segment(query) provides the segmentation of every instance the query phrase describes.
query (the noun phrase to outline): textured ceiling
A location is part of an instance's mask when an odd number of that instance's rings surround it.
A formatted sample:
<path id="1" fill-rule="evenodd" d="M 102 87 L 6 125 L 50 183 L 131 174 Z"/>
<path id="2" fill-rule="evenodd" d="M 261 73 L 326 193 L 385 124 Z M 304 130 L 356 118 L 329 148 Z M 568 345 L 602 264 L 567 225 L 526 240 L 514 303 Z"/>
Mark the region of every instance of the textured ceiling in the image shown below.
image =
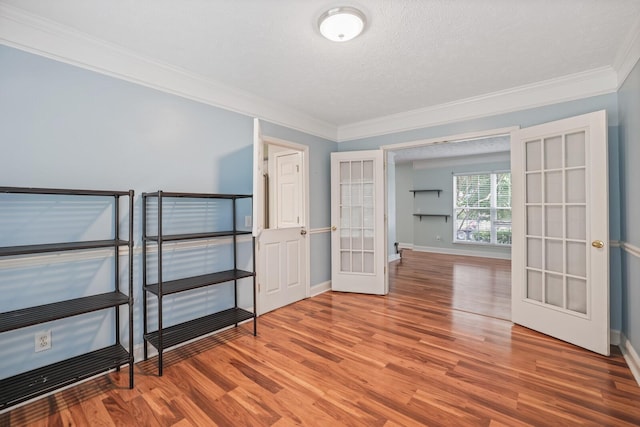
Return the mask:
<path id="1" fill-rule="evenodd" d="M 640 13 L 640 0 L 347 0 L 339 3 L 360 7 L 369 19 L 364 35 L 347 43 L 332 43 L 320 37 L 316 27 L 317 17 L 328 8 L 337 5 L 336 1 L 257 0 L 0 0 L 4 3 L 56 22 L 159 62 L 183 69 L 212 81 L 240 89 L 333 125 L 339 126 L 468 98 L 597 68 L 611 66 Z"/>
<path id="2" fill-rule="evenodd" d="M 497 153 L 510 152 L 510 136 L 499 136 L 493 137 L 456 141 L 447 141 L 404 149 L 394 150 L 395 155 L 394 159 L 396 163 L 403 163 L 420 160 L 431 159 L 437 159 Z"/>

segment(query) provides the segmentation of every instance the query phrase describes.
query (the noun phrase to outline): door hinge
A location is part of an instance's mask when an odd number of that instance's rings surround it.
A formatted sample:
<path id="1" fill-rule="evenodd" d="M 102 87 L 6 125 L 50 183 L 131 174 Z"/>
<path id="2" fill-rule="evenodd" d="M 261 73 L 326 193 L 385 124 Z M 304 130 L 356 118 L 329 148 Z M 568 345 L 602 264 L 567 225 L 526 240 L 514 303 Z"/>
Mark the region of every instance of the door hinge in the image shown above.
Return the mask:
<path id="1" fill-rule="evenodd" d="M 299 225 L 300 222 L 299 215 L 297 218 L 297 222 Z"/>
<path id="2" fill-rule="evenodd" d="M 296 165 L 296 171 L 299 172 L 299 165 Z"/>
<path id="3" fill-rule="evenodd" d="M 261 284 L 259 283 L 257 284 L 258 292 L 262 291 L 261 290 Z"/>

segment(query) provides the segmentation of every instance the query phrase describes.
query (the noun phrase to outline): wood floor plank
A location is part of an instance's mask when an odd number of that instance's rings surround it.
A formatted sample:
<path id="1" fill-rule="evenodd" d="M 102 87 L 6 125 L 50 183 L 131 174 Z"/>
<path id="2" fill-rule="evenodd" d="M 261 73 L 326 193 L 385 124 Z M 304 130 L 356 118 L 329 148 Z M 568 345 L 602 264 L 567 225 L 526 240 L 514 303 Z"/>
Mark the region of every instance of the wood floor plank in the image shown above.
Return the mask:
<path id="1" fill-rule="evenodd" d="M 501 319 L 509 308 L 507 288 L 510 282 L 510 263 L 503 261 L 404 252 L 402 261 L 390 265 L 390 294 L 378 296 L 328 292 L 260 316 L 257 338 L 248 324 L 189 344 L 165 353 L 164 377 L 157 377 L 155 359 L 137 364 L 135 389 L 128 390 L 125 372 L 113 373 L 0 414 L 0 426 L 92 426 L 96 425 L 203 426 L 393 426 L 443 425 L 486 426 L 608 425 L 623 426 L 640 425 L 640 389 L 618 349 L 613 347 L 611 357 L 603 357 Z M 498 297 L 481 294 L 492 288 Z"/>

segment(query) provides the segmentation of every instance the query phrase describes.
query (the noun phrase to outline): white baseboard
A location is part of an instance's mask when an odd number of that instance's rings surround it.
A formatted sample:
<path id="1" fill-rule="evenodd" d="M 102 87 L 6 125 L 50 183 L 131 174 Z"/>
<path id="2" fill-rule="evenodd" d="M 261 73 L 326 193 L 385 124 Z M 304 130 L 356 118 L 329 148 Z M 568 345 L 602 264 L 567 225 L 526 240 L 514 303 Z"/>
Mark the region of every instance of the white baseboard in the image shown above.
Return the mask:
<path id="1" fill-rule="evenodd" d="M 392 262 L 400 259 L 400 254 L 398 253 L 393 253 L 395 254 L 390 254 L 388 257 L 388 262 Z"/>
<path id="2" fill-rule="evenodd" d="M 313 297 L 319 295 L 323 293 L 331 290 L 331 281 L 328 281 L 314 285 L 310 288 L 310 295 L 308 296 Z"/>
<path id="3" fill-rule="evenodd" d="M 401 249 L 406 249 L 413 250 L 414 246 L 413 244 L 409 243 L 398 243 L 398 248 Z"/>
<path id="4" fill-rule="evenodd" d="M 493 253 L 484 251 L 481 249 L 476 250 L 472 249 L 451 249 L 447 248 L 433 247 L 419 246 L 413 245 L 412 250 L 419 252 L 424 252 L 444 254 L 477 257 L 499 259 L 503 259 L 510 260 L 511 258 L 510 254 Z"/>
<path id="5" fill-rule="evenodd" d="M 620 348 L 625 360 L 627 363 L 637 383 L 640 385 L 640 357 L 634 348 L 631 343 L 623 333 L 619 334 L 621 339 Z"/>
<path id="6" fill-rule="evenodd" d="M 621 340 L 621 331 L 611 329 L 610 332 L 610 345 L 619 346 L 620 346 Z"/>

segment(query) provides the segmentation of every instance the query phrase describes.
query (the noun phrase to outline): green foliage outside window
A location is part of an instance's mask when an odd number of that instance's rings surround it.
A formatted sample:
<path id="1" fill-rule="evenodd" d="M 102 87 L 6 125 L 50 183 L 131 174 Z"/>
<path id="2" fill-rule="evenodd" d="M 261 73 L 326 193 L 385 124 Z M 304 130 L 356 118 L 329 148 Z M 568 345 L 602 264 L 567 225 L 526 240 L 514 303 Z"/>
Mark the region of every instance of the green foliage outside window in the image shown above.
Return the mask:
<path id="1" fill-rule="evenodd" d="M 511 245 L 511 173 L 488 173 L 473 175 L 458 175 L 454 177 L 455 207 L 455 241 L 461 241 Z"/>

